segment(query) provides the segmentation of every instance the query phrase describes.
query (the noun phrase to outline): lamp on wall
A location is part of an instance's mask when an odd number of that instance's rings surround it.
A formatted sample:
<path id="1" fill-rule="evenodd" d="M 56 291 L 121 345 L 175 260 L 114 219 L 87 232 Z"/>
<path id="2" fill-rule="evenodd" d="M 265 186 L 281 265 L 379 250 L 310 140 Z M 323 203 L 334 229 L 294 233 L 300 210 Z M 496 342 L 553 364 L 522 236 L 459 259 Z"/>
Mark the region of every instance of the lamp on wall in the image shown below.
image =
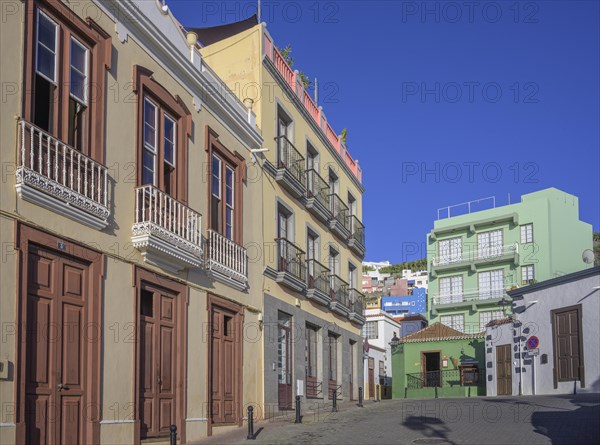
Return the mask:
<path id="1" fill-rule="evenodd" d="M 262 329 L 263 325 L 263 313 L 259 311 L 257 319 L 258 317 L 259 328 Z"/>

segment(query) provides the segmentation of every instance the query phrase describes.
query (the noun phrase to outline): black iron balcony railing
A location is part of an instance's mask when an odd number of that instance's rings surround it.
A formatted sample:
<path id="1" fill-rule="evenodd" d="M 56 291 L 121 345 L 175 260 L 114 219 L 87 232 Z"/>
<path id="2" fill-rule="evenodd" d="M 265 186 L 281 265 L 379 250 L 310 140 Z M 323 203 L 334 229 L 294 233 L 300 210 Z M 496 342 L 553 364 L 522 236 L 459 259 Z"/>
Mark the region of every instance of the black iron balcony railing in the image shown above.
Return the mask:
<path id="1" fill-rule="evenodd" d="M 314 259 L 307 260 L 308 289 L 317 289 L 325 293 L 325 294 L 329 294 L 330 286 L 328 277 L 330 270 L 325 266 Z"/>
<path id="2" fill-rule="evenodd" d="M 325 208 L 329 208 L 329 186 L 326 182 L 315 169 L 310 169 L 306 171 L 307 183 L 306 185 L 307 189 L 307 196 L 310 198 L 316 198 Z"/>
<path id="3" fill-rule="evenodd" d="M 349 229 L 351 234 L 351 238 L 359 242 L 363 247 L 365 244 L 365 233 L 364 226 L 358 218 L 354 215 L 349 215 Z"/>
<path id="4" fill-rule="evenodd" d="M 349 288 L 348 283 L 343 280 L 337 275 L 331 274 L 329 277 L 330 293 L 332 301 L 334 301 L 342 305 L 348 309 L 350 309 L 349 292 Z"/>
<path id="5" fill-rule="evenodd" d="M 347 229 L 349 229 L 349 223 L 348 218 L 349 210 L 347 206 L 337 194 L 331 193 L 329 196 L 329 207 L 334 217 L 341 225 Z"/>
<path id="6" fill-rule="evenodd" d="M 289 171 L 294 178 L 304 185 L 305 183 L 305 160 L 303 156 L 285 136 L 281 136 L 274 138 L 277 144 L 278 156 L 278 168 L 283 168 Z"/>
<path id="7" fill-rule="evenodd" d="M 407 387 L 410 389 L 416 389 L 426 387 L 445 387 L 468 386 L 472 386 L 485 385 L 485 381 L 481 382 L 478 376 L 478 370 L 469 368 L 469 370 L 463 369 L 463 376 L 461 376 L 461 369 L 454 369 L 434 371 L 419 373 L 413 373 L 407 374 Z"/>
<path id="8" fill-rule="evenodd" d="M 276 239 L 278 255 L 277 267 L 279 272 L 286 272 L 303 281 L 306 281 L 306 266 L 304 258 L 305 252 L 297 246 L 285 238 Z"/>
<path id="9" fill-rule="evenodd" d="M 364 310 L 365 304 L 365 296 L 361 292 L 356 289 L 352 288 L 350 291 L 350 302 L 351 312 L 362 315 Z"/>

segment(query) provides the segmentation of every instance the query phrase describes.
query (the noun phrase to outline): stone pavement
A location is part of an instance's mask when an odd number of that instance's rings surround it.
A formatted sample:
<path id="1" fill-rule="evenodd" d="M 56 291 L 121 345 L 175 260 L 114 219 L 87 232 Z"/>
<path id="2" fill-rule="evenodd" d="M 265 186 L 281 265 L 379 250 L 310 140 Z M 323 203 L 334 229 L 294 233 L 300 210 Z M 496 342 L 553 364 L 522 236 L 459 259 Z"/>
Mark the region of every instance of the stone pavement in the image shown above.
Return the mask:
<path id="1" fill-rule="evenodd" d="M 295 424 L 293 411 L 288 418 L 256 423 L 255 430 L 259 433 L 254 441 L 246 440 L 247 428 L 205 439 L 198 444 L 331 444 L 436 444 L 475 445 L 510 444 L 595 445 L 600 444 L 600 394 L 579 394 L 560 396 L 487 397 L 474 398 L 389 400 L 378 403 L 367 401 L 363 409 L 353 406 L 346 406 L 340 413 L 320 412 L 304 416 L 302 424 Z"/>

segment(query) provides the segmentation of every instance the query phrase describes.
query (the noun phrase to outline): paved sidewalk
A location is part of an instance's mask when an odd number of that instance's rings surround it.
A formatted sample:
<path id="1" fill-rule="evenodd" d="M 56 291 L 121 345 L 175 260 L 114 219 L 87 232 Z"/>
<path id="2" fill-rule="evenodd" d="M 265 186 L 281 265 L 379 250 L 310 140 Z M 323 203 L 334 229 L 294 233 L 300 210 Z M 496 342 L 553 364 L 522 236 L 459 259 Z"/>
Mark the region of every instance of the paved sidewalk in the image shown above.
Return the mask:
<path id="1" fill-rule="evenodd" d="M 383 401 L 379 403 L 366 402 L 365 409 L 347 405 L 338 413 L 323 412 L 305 416 L 302 424 L 294 424 L 293 412 L 290 417 L 268 422 L 260 422 L 255 425 L 255 431 L 259 433 L 254 441 L 246 440 L 247 429 L 245 428 L 197 442 L 199 444 L 346 444 L 410 444 L 499 445 L 510 444 L 595 445 L 600 443 L 600 394 L 580 394 L 561 396 L 486 397 L 476 398 L 403 400 Z"/>

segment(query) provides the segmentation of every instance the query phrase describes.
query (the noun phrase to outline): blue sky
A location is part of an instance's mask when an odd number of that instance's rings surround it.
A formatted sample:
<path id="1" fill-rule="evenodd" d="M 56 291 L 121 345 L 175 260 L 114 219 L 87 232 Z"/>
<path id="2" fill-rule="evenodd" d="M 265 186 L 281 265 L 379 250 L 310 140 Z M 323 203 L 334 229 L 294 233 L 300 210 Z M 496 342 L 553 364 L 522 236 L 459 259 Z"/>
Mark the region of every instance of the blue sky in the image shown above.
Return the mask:
<path id="1" fill-rule="evenodd" d="M 424 246 L 425 235 L 432 227 L 438 208 L 495 195 L 497 204 L 507 204 L 509 193 L 513 202 L 523 194 L 552 186 L 579 196 L 581 219 L 592 224 L 595 231 L 600 231 L 600 94 L 599 83 L 600 1 L 407 2 L 403 1 L 263 1 L 263 18 L 278 47 L 291 43 L 297 68 L 320 80 L 320 102 L 335 131 L 348 127 L 348 146 L 352 155 L 360 161 L 364 174 L 363 219 L 367 229 L 367 260 L 406 261 L 426 256 L 424 249 L 412 254 L 417 245 Z M 177 18 L 186 26 L 208 26 L 243 19 L 256 11 L 256 1 L 167 1 Z"/>

